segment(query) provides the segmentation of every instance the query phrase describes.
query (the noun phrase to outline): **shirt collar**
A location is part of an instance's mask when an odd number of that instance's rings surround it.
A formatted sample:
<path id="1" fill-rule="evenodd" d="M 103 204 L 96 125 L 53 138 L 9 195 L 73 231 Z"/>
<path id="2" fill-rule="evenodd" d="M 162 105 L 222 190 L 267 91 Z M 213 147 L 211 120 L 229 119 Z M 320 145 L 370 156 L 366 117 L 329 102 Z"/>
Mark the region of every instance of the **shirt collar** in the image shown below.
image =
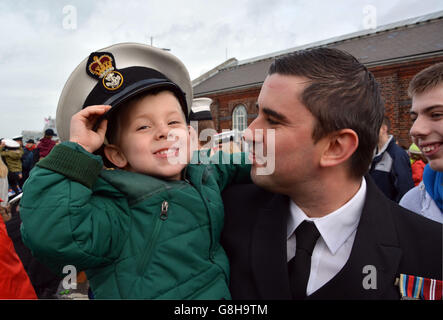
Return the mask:
<path id="1" fill-rule="evenodd" d="M 310 218 L 292 201 L 290 201 L 290 215 L 287 227 L 287 239 L 291 236 L 300 223 L 304 221 L 304 220 L 313 221 L 319 231 L 329 250 L 334 255 L 337 251 L 357 228 L 364 205 L 366 194 L 366 182 L 364 178 L 362 178 L 362 182 L 358 191 L 348 202 L 338 209 L 320 218 Z"/>
<path id="2" fill-rule="evenodd" d="M 384 152 L 385 152 L 385 151 L 389 145 L 392 139 L 393 139 L 393 135 L 388 135 L 388 139 L 380 150 L 379 151 L 377 147 L 376 150 L 375 158 L 377 156 L 378 156 Z"/>

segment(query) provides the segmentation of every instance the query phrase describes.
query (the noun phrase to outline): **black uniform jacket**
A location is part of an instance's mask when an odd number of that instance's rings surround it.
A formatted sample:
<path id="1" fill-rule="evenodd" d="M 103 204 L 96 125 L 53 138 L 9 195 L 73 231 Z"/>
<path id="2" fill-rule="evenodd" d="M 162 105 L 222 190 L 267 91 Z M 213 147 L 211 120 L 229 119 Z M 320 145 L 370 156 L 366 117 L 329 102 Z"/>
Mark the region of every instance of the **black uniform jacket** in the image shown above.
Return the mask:
<path id="1" fill-rule="evenodd" d="M 349 259 L 336 276 L 306 299 L 400 299 L 400 294 L 395 282 L 400 273 L 442 280 L 442 225 L 407 210 L 386 198 L 378 189 L 370 177 L 365 176 L 367 183 L 367 192 L 364 206 Z M 287 223 L 289 212 L 289 197 L 271 193 L 252 184 L 231 186 L 223 194 L 225 209 L 225 224 L 221 242 L 229 256 L 231 271 L 230 288 L 233 299 L 291 299 L 287 268 Z"/>

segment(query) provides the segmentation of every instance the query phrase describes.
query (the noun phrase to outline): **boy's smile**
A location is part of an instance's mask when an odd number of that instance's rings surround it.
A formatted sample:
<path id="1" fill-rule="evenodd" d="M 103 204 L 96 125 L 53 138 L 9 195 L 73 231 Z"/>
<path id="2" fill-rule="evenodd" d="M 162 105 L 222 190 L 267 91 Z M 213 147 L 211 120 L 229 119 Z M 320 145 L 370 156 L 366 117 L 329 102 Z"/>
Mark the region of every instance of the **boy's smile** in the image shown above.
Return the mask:
<path id="1" fill-rule="evenodd" d="M 410 112 L 413 123 L 410 132 L 413 141 L 421 150 L 424 156 L 428 159 L 430 166 L 433 170 L 439 171 L 443 171 L 443 84 L 419 94 L 414 95 Z"/>
<path id="2" fill-rule="evenodd" d="M 179 149 L 174 147 L 175 148 L 162 148 L 159 150 L 154 152 L 154 155 L 157 157 L 162 159 L 167 158 L 174 157 L 178 157 L 179 153 Z"/>

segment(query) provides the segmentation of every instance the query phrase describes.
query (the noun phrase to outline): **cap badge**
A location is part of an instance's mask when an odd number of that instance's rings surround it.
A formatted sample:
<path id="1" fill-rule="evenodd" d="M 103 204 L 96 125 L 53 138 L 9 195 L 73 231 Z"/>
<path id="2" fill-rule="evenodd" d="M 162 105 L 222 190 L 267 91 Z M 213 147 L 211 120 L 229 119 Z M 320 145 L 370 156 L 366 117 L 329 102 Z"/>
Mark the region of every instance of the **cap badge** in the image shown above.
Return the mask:
<path id="1" fill-rule="evenodd" d="M 98 80 L 101 80 L 104 88 L 111 91 L 116 90 L 122 86 L 123 82 L 123 76 L 120 72 L 116 70 L 115 64 L 115 60 L 112 54 L 107 52 L 93 52 L 89 57 L 87 65 L 87 73 L 92 77 Z"/>

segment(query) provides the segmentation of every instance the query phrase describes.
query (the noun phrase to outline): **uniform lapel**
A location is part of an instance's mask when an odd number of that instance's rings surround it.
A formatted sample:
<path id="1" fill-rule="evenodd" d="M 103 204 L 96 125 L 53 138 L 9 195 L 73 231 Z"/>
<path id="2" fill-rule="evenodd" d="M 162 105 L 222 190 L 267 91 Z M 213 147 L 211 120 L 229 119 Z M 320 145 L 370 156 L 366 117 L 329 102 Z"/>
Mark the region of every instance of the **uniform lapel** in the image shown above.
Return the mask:
<path id="1" fill-rule="evenodd" d="M 286 227 L 289 210 L 289 202 L 287 196 L 278 195 L 274 195 L 268 206 L 259 210 L 257 222 L 254 228 L 252 236 L 252 255 L 251 260 L 253 273 L 260 295 L 262 299 L 291 299 L 287 269 L 286 234 Z"/>
<path id="2" fill-rule="evenodd" d="M 371 179 L 366 176 L 367 186 L 367 194 L 350 257 L 345 265 L 337 275 L 321 288 L 307 298 L 312 299 L 394 299 L 399 298 L 398 291 L 394 286 L 395 279 L 402 252 L 398 242 L 396 228 L 391 213 L 391 204 L 377 189 Z"/>

